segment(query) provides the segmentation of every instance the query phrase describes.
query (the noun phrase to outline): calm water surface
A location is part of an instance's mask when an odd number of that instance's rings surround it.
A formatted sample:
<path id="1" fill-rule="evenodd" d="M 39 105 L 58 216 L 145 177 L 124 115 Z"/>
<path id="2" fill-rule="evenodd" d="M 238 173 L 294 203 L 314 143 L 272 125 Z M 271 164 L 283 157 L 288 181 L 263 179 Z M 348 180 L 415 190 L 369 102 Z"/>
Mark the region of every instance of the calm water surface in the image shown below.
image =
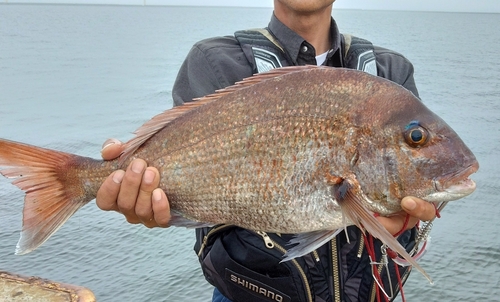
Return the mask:
<path id="1" fill-rule="evenodd" d="M 193 43 L 206 37 L 231 34 L 238 29 L 267 26 L 271 9 L 159 7 L 0 5 L 0 137 L 98 158 L 101 144 L 107 138 L 129 139 L 132 131 L 152 116 L 171 106 L 171 87 L 181 63 Z M 470 197 L 450 204 L 433 228 L 431 248 L 421 263 L 436 282 L 430 286 L 420 274 L 414 273 L 404 288 L 408 301 L 497 301 L 500 294 L 500 228 L 498 192 L 500 188 L 500 64 L 497 58 L 500 51 L 499 14 L 476 14 L 358 11 L 336 11 L 334 15 L 342 31 L 366 38 L 375 43 L 401 52 L 414 63 L 416 79 L 423 101 L 455 129 L 478 157 L 481 167 L 475 177 L 479 189 Z M 13 256 L 21 226 L 22 192 L 1 177 L 0 182 L 0 269 L 27 275 L 33 275 L 88 287 L 94 291 L 99 301 L 209 301 L 212 289 L 204 280 L 193 250 L 193 231 L 177 228 L 151 230 L 126 223 L 120 214 L 99 211 L 93 202 L 81 210 L 39 250 L 24 256 Z"/>

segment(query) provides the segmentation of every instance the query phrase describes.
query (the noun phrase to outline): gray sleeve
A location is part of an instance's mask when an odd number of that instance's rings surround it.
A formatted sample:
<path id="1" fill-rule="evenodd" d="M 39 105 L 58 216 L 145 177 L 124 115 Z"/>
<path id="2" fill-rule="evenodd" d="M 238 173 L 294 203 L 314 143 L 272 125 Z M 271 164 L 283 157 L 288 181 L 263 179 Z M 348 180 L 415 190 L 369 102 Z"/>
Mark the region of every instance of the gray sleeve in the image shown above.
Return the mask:
<path id="1" fill-rule="evenodd" d="M 414 73 L 414 68 L 411 62 L 406 58 L 402 55 L 396 52 L 380 47 L 374 46 L 375 53 L 377 64 L 378 71 L 378 75 L 401 85 L 407 89 L 413 92 L 415 96 L 419 97 L 418 91 L 415 82 L 413 75 Z"/>
<path id="2" fill-rule="evenodd" d="M 180 69 L 173 87 L 172 94 L 174 106 L 182 105 L 185 102 L 190 102 L 195 98 L 207 95 L 252 75 L 251 67 L 240 46 L 234 37 L 218 37 L 201 41 L 195 44 L 188 54 Z"/>

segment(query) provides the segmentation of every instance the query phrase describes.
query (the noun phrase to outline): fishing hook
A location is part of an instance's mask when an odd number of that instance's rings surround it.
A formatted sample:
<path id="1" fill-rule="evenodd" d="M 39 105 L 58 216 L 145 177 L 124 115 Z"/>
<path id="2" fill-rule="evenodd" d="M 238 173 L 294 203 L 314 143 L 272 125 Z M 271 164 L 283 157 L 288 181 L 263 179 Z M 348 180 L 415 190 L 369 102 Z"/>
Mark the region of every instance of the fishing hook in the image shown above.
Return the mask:
<path id="1" fill-rule="evenodd" d="M 430 245 L 430 233 L 432 229 L 434 220 L 440 217 L 440 213 L 448 203 L 448 201 L 440 202 L 436 209 L 436 213 L 435 217 L 430 220 L 421 228 L 419 228 L 415 241 L 415 245 L 410 253 L 415 261 L 417 261 L 423 257 Z M 411 264 L 406 260 L 398 256 L 392 260 L 396 263 L 401 266 L 410 266 Z M 423 245 L 420 247 L 421 243 Z"/>

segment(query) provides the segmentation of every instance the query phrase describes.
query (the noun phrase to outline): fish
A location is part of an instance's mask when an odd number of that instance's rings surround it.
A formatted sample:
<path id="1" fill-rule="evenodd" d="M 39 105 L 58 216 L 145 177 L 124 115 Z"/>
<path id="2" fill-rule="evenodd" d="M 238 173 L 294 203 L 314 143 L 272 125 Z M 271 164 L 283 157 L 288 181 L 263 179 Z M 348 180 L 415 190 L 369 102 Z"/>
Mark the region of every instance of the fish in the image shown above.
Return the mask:
<path id="1" fill-rule="evenodd" d="M 476 189 L 476 183 L 468 177 L 479 169 L 479 165 L 474 155 L 453 129 L 427 107 L 412 92 L 391 81 L 356 70 L 313 66 L 296 66 L 281 68 L 255 75 L 222 90 L 160 113 L 139 128 L 117 160 L 105 161 L 7 140 L 0 138 L 0 173 L 25 192 L 22 230 L 15 254 L 26 254 L 40 246 L 80 208 L 94 199 L 104 179 L 117 169 L 123 169 L 135 158 L 141 158 L 160 170 L 160 186 L 166 193 L 170 204 L 173 226 L 200 227 L 227 224 L 258 231 L 296 235 L 285 256 L 285 261 L 307 254 L 329 240 L 348 225 L 354 225 L 376 237 L 408 261 L 430 280 L 429 276 L 388 231 L 377 220 L 374 215 L 389 215 L 401 211 L 400 200 L 406 196 L 415 196 L 434 203 L 446 202 L 466 197 Z"/>

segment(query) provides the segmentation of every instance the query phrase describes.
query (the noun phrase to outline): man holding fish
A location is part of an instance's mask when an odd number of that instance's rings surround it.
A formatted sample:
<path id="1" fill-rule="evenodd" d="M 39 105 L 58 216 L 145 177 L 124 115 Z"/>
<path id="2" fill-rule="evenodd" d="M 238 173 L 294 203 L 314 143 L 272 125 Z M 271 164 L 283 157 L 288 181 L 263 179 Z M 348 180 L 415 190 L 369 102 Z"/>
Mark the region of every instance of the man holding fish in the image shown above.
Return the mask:
<path id="1" fill-rule="evenodd" d="M 216 288 L 213 301 L 308 301 L 371 301 L 375 296 L 384 301 L 392 298 L 400 287 L 391 259 L 387 265 L 390 276 L 376 279 L 370 260 L 381 263 L 380 250 L 371 255 L 366 251 L 372 238 L 364 239 L 356 225 L 347 227 L 348 237 L 343 233 L 296 262 L 296 268 L 291 265 L 279 271 L 280 259 L 266 256 L 269 246 L 263 245 L 257 255 L 239 256 L 246 251 L 260 248 L 252 247 L 260 242 L 273 245 L 280 240 L 287 241 L 285 234 L 252 233 L 235 227 L 223 226 L 210 237 L 208 228 L 198 229 L 196 249 L 206 277 Z M 331 15 L 334 0 L 275 0 L 273 16 L 266 33 L 270 41 L 283 50 L 282 57 L 267 53 L 264 46 L 258 53 L 259 42 L 245 46 L 249 32 L 241 32 L 238 37 L 215 38 L 202 41 L 194 46 L 180 70 L 173 91 L 174 103 L 180 105 L 231 85 L 260 71 L 258 67 L 259 55 L 267 55 L 267 60 L 261 59 L 260 64 L 274 64 L 278 66 L 315 64 L 336 67 L 350 67 L 345 56 L 346 38 L 341 36 Z M 168 227 L 170 219 L 169 203 L 164 191 L 158 187 L 160 182 L 160 172 L 153 166 L 148 167 L 143 159 L 134 159 L 126 170 L 117 170 L 108 177 L 98 192 L 97 205 L 104 210 L 113 210 L 122 213 L 130 223 L 141 223 L 148 227 Z M 415 242 L 415 227 L 418 222 L 434 219 L 436 212 L 434 205 L 416 197 L 406 197 L 401 200 L 402 212 L 385 217 L 379 215 L 376 219 L 392 234 L 399 234 L 401 244 L 409 250 Z M 374 46 L 377 74 L 401 85 L 418 95 L 413 78 L 413 69 L 410 63 L 399 54 Z M 104 159 L 115 159 L 122 151 L 123 145 L 115 140 L 109 140 L 104 144 L 102 155 Z M 303 286 L 295 278 L 299 274 L 294 271 L 304 272 L 311 285 Z M 407 277 L 408 269 L 400 267 L 398 272 Z M 242 242 L 231 247 L 236 237 Z M 376 240 L 374 246 L 379 249 L 381 244 Z M 210 253 L 217 248 L 218 252 Z M 273 268 L 266 271 L 265 267 Z M 284 278 L 283 282 L 277 280 Z"/>

